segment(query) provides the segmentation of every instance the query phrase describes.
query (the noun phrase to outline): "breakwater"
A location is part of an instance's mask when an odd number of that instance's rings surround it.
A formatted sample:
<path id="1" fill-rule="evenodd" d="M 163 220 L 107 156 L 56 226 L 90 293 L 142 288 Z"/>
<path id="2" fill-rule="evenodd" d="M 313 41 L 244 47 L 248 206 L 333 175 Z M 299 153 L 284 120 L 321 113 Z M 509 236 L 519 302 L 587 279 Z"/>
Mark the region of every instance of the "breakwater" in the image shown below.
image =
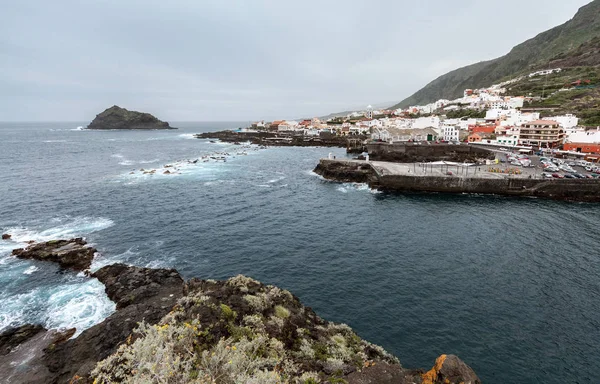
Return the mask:
<path id="1" fill-rule="evenodd" d="M 399 164 L 383 162 L 370 162 L 355 160 L 340 160 L 322 159 L 314 171 L 327 179 L 345 182 L 357 182 L 368 183 L 370 187 L 383 191 L 392 192 L 422 192 L 491 194 L 513 196 L 549 198 L 560 200 L 592 202 L 600 202 L 600 180 L 594 179 L 546 179 L 532 178 L 516 175 L 509 175 L 487 174 L 483 172 L 458 175 L 432 171 L 428 174 L 421 174 L 413 170 L 418 169 L 416 164 Z"/>
<path id="2" fill-rule="evenodd" d="M 226 131 L 210 132 L 196 134 L 194 138 L 203 139 L 216 139 L 225 142 L 233 143 L 250 142 L 257 145 L 270 146 L 301 147 L 335 147 L 346 148 L 348 153 L 361 153 L 367 149 L 362 144 L 367 137 L 363 135 L 358 135 L 349 137 L 345 136 L 340 136 L 328 133 L 322 133 L 317 136 L 309 136 L 292 132 L 241 131 L 224 130 Z"/>

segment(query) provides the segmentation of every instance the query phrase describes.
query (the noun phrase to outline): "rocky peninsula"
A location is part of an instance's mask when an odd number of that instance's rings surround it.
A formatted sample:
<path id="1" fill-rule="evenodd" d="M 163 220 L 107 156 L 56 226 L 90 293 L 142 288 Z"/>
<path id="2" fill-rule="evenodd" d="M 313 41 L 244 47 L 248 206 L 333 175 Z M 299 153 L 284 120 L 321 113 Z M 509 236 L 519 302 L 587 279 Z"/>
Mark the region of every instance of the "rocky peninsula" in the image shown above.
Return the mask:
<path id="1" fill-rule="evenodd" d="M 196 134 L 195 137 L 199 139 L 216 139 L 225 142 L 233 143 L 250 142 L 257 145 L 266 146 L 305 147 L 334 147 L 347 148 L 349 153 L 354 152 L 359 153 L 366 149 L 363 145 L 362 142 L 368 138 L 364 135 L 349 136 L 340 136 L 332 134 L 322 133 L 317 136 L 306 136 L 302 134 L 296 134 L 292 132 L 245 131 L 240 131 L 224 130 L 226 131 L 211 132 Z"/>
<path id="2" fill-rule="evenodd" d="M 114 264 L 102 268 L 91 275 L 105 285 L 106 294 L 116 305 L 116 311 L 102 322 L 84 331 L 77 338 L 72 338 L 75 330 L 47 330 L 38 325 L 26 325 L 0 333 L 0 382 L 59 383 L 333 383 L 367 384 L 372 383 L 475 384 L 481 382 L 471 368 L 454 355 L 441 355 L 430 370 L 408 369 L 403 367 L 396 358 L 381 348 L 362 339 L 347 325 L 332 323 L 320 318 L 311 308 L 305 306 L 290 292 L 240 275 L 224 281 L 193 279 L 185 281 L 175 269 L 153 269 Z"/>
<path id="3" fill-rule="evenodd" d="M 134 111 L 130 111 L 124 108 L 114 105 L 96 116 L 94 120 L 88 125 L 87 129 L 96 130 L 152 130 L 177 129 L 170 126 L 168 122 L 164 122 L 158 119 L 151 114 Z"/>

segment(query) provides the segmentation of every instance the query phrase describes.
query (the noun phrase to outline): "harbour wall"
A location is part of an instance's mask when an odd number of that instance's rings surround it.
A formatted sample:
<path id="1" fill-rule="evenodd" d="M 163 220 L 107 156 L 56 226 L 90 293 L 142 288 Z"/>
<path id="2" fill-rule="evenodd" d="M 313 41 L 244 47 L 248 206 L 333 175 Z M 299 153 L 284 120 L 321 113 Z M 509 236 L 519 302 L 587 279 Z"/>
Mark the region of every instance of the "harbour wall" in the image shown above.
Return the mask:
<path id="1" fill-rule="evenodd" d="M 418 192 L 488 194 L 514 196 L 547 198 L 559 200 L 591 202 L 600 202 L 600 180 L 594 179 L 534 179 L 509 176 L 502 178 L 447 176 L 391 174 L 383 174 L 369 162 L 350 161 L 322 159 L 314 171 L 327 179 L 345 182 L 367 182 L 370 187 L 387 192 Z"/>
<path id="2" fill-rule="evenodd" d="M 474 162 L 480 159 L 492 159 L 496 156 L 494 153 L 485 148 L 467 145 L 432 144 L 412 143 L 403 143 L 394 144 L 384 143 L 373 143 L 367 144 L 367 148 L 369 155 L 372 160 L 382 161 L 403 162 L 427 162 L 444 160 L 458 162 Z"/>

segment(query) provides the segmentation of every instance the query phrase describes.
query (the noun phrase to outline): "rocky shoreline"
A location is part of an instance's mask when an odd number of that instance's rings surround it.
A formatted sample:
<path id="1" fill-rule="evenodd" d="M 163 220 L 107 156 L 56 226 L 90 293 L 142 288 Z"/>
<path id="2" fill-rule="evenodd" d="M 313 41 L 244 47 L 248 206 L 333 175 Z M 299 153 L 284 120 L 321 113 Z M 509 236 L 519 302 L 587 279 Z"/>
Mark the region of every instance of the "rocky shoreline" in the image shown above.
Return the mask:
<path id="1" fill-rule="evenodd" d="M 213 139 L 231 143 L 251 142 L 251 143 L 263 146 L 310 147 L 333 147 L 346 148 L 349 153 L 360 153 L 367 148 L 362 146 L 362 142 L 368 137 L 366 136 L 338 136 L 330 134 L 322 134 L 319 136 L 312 136 L 296 135 L 285 133 L 268 132 L 262 131 L 239 132 L 230 130 L 224 131 L 212 132 L 197 134 L 194 136 L 199 139 Z M 361 143 L 357 148 L 356 142 Z"/>
<path id="2" fill-rule="evenodd" d="M 84 331 L 77 338 L 71 338 L 75 330 L 47 330 L 38 325 L 26 325 L 0 333 L 0 383 L 18 382 L 35 383 L 108 383 L 116 382 L 223 383 L 243 382 L 264 383 L 309 383 L 342 382 L 359 384 L 376 383 L 481 383 L 472 369 L 454 355 L 441 355 L 430 371 L 403 368 L 397 359 L 382 349 L 363 340 L 348 326 L 323 320 L 288 291 L 240 275 L 225 281 L 193 279 L 185 281 L 175 269 L 154 269 L 115 264 L 101 268 L 90 276 L 105 284 L 106 295 L 116 303 L 116 311 L 102 322 Z M 53 247 L 55 244 L 44 243 L 41 248 Z M 78 243 L 73 240 L 59 240 L 69 244 Z"/>

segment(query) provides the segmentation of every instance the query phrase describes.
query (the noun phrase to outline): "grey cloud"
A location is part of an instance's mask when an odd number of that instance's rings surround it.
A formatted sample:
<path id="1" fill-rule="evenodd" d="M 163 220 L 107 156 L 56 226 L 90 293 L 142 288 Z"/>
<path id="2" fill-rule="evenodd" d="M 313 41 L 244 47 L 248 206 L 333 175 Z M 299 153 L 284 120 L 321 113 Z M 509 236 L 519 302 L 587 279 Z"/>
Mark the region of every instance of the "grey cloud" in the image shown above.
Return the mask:
<path id="1" fill-rule="evenodd" d="M 502 55 L 514 45 L 570 18 L 585 1 L 533 0 L 527 2 L 508 0 L 498 4 L 471 0 L 456 1 L 428 0 L 413 2 L 387 0 L 375 1 L 342 1 L 310 0 L 299 2 L 267 0 L 240 1 L 70 0 L 22 0 L 17 2 L 3 2 L 0 21 L 0 120 L 62 120 L 87 121 L 104 108 L 113 104 L 154 112 L 167 120 L 239 120 L 283 118 L 319 115 L 359 105 L 403 99 L 436 77 L 456 67 Z"/>

